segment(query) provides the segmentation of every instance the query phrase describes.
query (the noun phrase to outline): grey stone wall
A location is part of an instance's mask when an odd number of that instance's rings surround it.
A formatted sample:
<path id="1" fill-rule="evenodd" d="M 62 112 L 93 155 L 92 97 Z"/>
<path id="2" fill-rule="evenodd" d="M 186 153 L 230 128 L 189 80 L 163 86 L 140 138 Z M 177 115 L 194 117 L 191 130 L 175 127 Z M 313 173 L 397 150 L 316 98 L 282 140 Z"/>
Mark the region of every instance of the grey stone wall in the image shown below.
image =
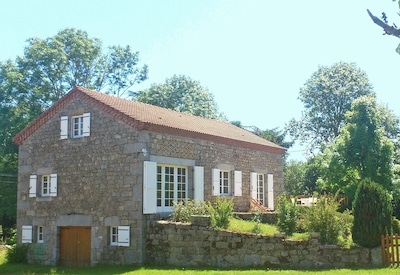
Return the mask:
<path id="1" fill-rule="evenodd" d="M 148 263 L 177 266 L 210 266 L 224 268 L 257 267 L 320 268 L 367 267 L 381 265 L 382 261 L 377 251 L 364 248 L 345 249 L 334 245 L 321 245 L 318 239 L 313 239 L 306 241 L 297 241 L 257 234 L 245 233 L 239 233 L 214 229 L 210 227 L 188 224 L 160 221 L 156 222 L 148 222 L 146 239 L 147 259 Z"/>
<path id="2" fill-rule="evenodd" d="M 21 240 L 21 225 L 44 226 L 44 244 L 31 244 L 29 259 L 33 262 L 55 265 L 59 257 L 60 241 L 60 226 L 91 226 L 91 264 L 122 264 L 143 263 L 145 259 L 145 235 L 146 221 L 159 216 L 142 215 L 143 177 L 143 161 L 155 156 L 192 160 L 198 166 L 204 166 L 205 200 L 213 200 L 211 178 L 211 169 L 220 165 L 229 165 L 243 172 L 243 197 L 233 197 L 236 211 L 247 211 L 249 206 L 247 198 L 250 194 L 250 172 L 273 173 L 275 197 L 283 192 L 283 165 L 282 156 L 253 150 L 234 147 L 197 139 L 180 137 L 159 133 L 140 131 L 123 123 L 100 109 L 78 98 L 74 98 L 66 106 L 26 140 L 19 148 L 19 169 L 17 215 L 18 239 Z M 89 137 L 60 140 L 60 118 L 64 115 L 80 115 L 84 113 L 91 113 L 91 133 Z M 39 175 L 56 173 L 58 177 L 58 196 L 29 198 L 29 176 L 33 174 Z M 130 225 L 130 247 L 109 246 L 109 226 Z M 147 149 L 148 155 L 144 155 L 141 149 Z"/>

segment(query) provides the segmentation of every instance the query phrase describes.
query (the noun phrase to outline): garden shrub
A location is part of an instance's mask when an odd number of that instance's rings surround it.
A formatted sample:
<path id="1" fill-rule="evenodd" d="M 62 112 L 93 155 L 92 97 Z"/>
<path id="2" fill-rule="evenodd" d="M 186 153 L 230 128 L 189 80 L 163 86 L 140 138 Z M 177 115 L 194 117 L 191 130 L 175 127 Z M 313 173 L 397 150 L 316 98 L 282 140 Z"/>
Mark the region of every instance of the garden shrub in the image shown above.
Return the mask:
<path id="1" fill-rule="evenodd" d="M 27 256 L 28 246 L 26 245 L 13 245 L 7 248 L 6 256 L 6 259 L 7 263 L 27 263 Z"/>
<path id="2" fill-rule="evenodd" d="M 183 222 L 187 223 L 190 222 L 190 216 L 193 215 L 208 215 L 208 210 L 207 212 L 206 204 L 202 201 L 198 201 L 187 199 L 184 200 L 177 203 L 175 202 L 173 203 L 173 207 L 174 211 L 172 215 L 171 220 L 177 222 Z"/>
<path id="3" fill-rule="evenodd" d="M 307 207 L 303 217 L 305 226 L 308 232 L 320 232 L 320 239 L 321 243 L 336 244 L 338 243 L 338 238 L 341 234 L 345 234 L 346 228 L 350 228 L 349 221 L 346 224 L 346 220 L 342 215 L 346 215 L 337 211 L 340 205 L 339 201 L 337 200 L 337 196 L 331 195 L 324 195 L 319 197 L 315 205 L 310 207 Z"/>
<path id="4" fill-rule="evenodd" d="M 392 233 L 392 207 L 390 197 L 386 190 L 383 187 L 369 179 L 365 179 L 360 182 L 356 194 L 353 206 L 354 223 L 352 230 L 353 241 L 361 246 L 370 248 L 379 246 L 381 242 L 381 235 Z"/>
<path id="5" fill-rule="evenodd" d="M 282 195 L 278 197 L 277 202 L 277 226 L 280 231 L 288 235 L 288 236 L 292 236 L 294 232 L 295 234 L 296 228 L 296 224 L 298 217 L 298 208 L 295 203 L 296 199 L 295 199 L 293 203 L 291 199 L 288 200 L 285 195 Z"/>
<path id="6" fill-rule="evenodd" d="M 214 227 L 220 228 L 224 228 L 225 229 L 229 227 L 229 219 L 231 216 L 233 211 L 234 203 L 233 205 L 233 200 L 228 200 L 224 197 L 218 197 L 216 201 L 215 200 L 214 205 L 210 202 L 208 202 L 207 207 L 207 209 L 210 215 L 211 225 Z"/>
<path id="7" fill-rule="evenodd" d="M 392 233 L 395 234 L 400 235 L 400 220 L 395 217 L 392 217 Z"/>

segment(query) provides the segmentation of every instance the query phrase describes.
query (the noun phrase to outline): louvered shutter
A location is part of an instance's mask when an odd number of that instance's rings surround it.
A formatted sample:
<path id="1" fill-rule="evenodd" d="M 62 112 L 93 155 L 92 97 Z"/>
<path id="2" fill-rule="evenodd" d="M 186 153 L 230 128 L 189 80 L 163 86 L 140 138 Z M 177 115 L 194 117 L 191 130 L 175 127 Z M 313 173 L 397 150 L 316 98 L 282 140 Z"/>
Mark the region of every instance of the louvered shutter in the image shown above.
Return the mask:
<path id="1" fill-rule="evenodd" d="M 67 139 L 68 137 L 68 116 L 63 116 L 61 117 L 60 134 L 60 139 Z"/>
<path id="2" fill-rule="evenodd" d="M 32 243 L 32 226 L 30 225 L 23 225 L 22 228 L 22 243 Z"/>
<path id="3" fill-rule="evenodd" d="M 220 194 L 220 169 L 212 169 L 212 195 L 215 196 L 219 196 Z"/>
<path id="4" fill-rule="evenodd" d="M 83 134 L 81 135 L 85 136 L 83 137 L 90 136 L 90 124 L 91 120 L 90 122 L 91 114 L 89 113 L 84 113 L 83 118 Z"/>
<path id="5" fill-rule="evenodd" d="M 58 178 L 57 174 L 51 174 L 50 179 L 50 193 L 49 195 L 54 197 L 57 196 L 57 192 Z"/>
<path id="6" fill-rule="evenodd" d="M 253 172 L 251 172 L 250 175 L 250 194 L 251 198 L 252 198 L 257 200 L 257 173 Z"/>
<path id="7" fill-rule="evenodd" d="M 129 246 L 130 244 L 130 227 L 128 226 L 118 226 L 118 246 Z"/>
<path id="8" fill-rule="evenodd" d="M 267 191 L 268 205 L 268 209 L 273 210 L 274 208 L 274 198 L 273 181 L 273 174 L 268 174 L 267 179 Z"/>
<path id="9" fill-rule="evenodd" d="M 242 196 L 242 172 L 240 171 L 234 171 L 234 196 Z"/>
<path id="10" fill-rule="evenodd" d="M 29 190 L 29 197 L 36 197 L 37 193 L 36 195 L 37 190 L 36 192 L 37 186 L 37 175 L 30 175 Z"/>
<path id="11" fill-rule="evenodd" d="M 194 171 L 193 175 L 194 179 L 194 200 L 200 201 L 204 201 L 204 167 L 196 166 L 195 166 L 193 170 Z"/>
<path id="12" fill-rule="evenodd" d="M 155 162 L 148 161 L 144 161 L 143 182 L 143 214 L 149 214 L 156 213 L 157 201 L 157 163 Z"/>

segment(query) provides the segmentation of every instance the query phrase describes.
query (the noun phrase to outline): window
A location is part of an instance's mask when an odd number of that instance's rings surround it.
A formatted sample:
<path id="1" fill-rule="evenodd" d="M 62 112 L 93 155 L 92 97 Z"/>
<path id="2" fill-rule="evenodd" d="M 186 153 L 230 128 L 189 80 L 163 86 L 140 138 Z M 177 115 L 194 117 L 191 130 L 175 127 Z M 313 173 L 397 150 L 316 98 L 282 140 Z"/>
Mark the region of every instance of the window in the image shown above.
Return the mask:
<path id="1" fill-rule="evenodd" d="M 37 226 L 37 243 L 42 243 L 44 242 L 43 227 L 44 226 Z"/>
<path id="2" fill-rule="evenodd" d="M 76 117 L 72 117 L 72 137 L 74 138 L 78 137 L 82 137 L 83 135 L 83 116 L 74 116 Z"/>
<path id="3" fill-rule="evenodd" d="M 153 161 L 144 161 L 143 169 L 143 214 L 151 214 L 159 212 L 170 212 L 173 210 L 171 204 L 174 201 L 182 200 L 189 197 L 188 193 L 189 185 L 188 173 L 190 168 L 193 168 L 193 177 L 192 181 L 193 187 L 193 199 L 198 200 L 204 200 L 204 167 L 198 166 L 193 166 L 194 162 L 188 164 L 179 162 L 179 164 L 159 164 Z"/>
<path id="4" fill-rule="evenodd" d="M 220 181 L 219 187 L 220 191 L 219 190 L 220 195 L 231 195 L 230 180 L 230 172 L 228 171 L 220 171 L 220 177 L 219 175 Z"/>
<path id="5" fill-rule="evenodd" d="M 271 210 L 275 209 L 274 208 L 274 202 L 273 179 L 273 174 L 263 174 L 252 172 L 250 174 L 250 189 L 251 197 L 254 199 L 258 200 L 262 205 L 266 206 Z"/>
<path id="6" fill-rule="evenodd" d="M 110 229 L 110 245 L 117 246 L 129 246 L 130 244 L 130 227 L 128 226 L 111 226 Z"/>
<path id="7" fill-rule="evenodd" d="M 90 117 L 91 117 L 90 113 L 85 113 L 82 115 L 72 116 L 71 119 L 71 125 L 69 125 L 69 117 L 67 116 L 61 116 L 60 133 L 60 139 L 68 139 L 69 136 L 73 138 L 79 138 L 83 137 L 90 136 Z M 69 133 L 69 129 L 70 131 L 70 136 Z"/>
<path id="8" fill-rule="evenodd" d="M 118 228 L 117 226 L 114 226 L 110 227 L 110 245 L 118 245 Z"/>
<path id="9" fill-rule="evenodd" d="M 42 196 L 49 196 L 50 194 L 50 186 L 51 184 L 50 175 L 43 175 L 42 178 L 41 188 L 42 190 Z"/>
<path id="10" fill-rule="evenodd" d="M 172 166 L 166 165 L 157 165 L 157 207 L 159 211 L 172 211 L 174 201 L 177 202 L 181 201 L 187 198 L 187 185 L 188 187 L 187 178 L 188 178 L 187 171 L 187 167 Z"/>
<path id="11" fill-rule="evenodd" d="M 242 172 L 240 171 L 223 170 L 219 169 L 212 169 L 212 195 L 217 196 L 242 196 Z M 232 178 L 233 175 L 233 180 Z"/>
<path id="12" fill-rule="evenodd" d="M 29 197 L 38 197 L 36 196 L 43 197 L 53 197 L 57 196 L 58 178 L 57 174 L 50 174 L 48 175 L 42 175 L 39 177 L 40 181 L 39 186 L 37 181 L 38 177 L 37 175 L 32 175 L 30 176 L 29 187 Z M 39 194 L 37 194 L 37 190 L 41 190 Z"/>
<path id="13" fill-rule="evenodd" d="M 257 198 L 258 202 L 262 205 L 265 205 L 264 194 L 264 174 L 257 174 Z"/>

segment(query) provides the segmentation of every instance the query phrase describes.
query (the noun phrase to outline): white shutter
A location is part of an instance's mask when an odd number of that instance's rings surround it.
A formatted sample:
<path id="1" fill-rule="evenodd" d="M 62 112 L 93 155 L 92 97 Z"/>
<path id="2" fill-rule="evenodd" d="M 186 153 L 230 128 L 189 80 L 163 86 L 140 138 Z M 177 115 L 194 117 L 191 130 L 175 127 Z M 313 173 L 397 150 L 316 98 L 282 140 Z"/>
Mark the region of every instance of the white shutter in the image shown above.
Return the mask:
<path id="1" fill-rule="evenodd" d="M 91 114 L 89 113 L 84 113 L 83 118 L 83 134 L 84 138 L 86 136 L 90 136 L 90 122 Z"/>
<path id="2" fill-rule="evenodd" d="M 29 190 L 29 197 L 36 197 L 37 180 L 37 175 L 30 175 Z"/>
<path id="3" fill-rule="evenodd" d="M 67 139 L 68 137 L 68 116 L 63 116 L 61 117 L 60 134 L 60 139 Z"/>
<path id="4" fill-rule="evenodd" d="M 144 161 L 143 182 L 143 214 L 149 214 L 156 213 L 157 199 L 157 163 L 155 162 L 148 161 Z"/>
<path id="5" fill-rule="evenodd" d="M 220 169 L 212 169 L 212 195 L 215 196 L 219 196 L 220 194 Z"/>
<path id="6" fill-rule="evenodd" d="M 234 171 L 234 196 L 242 196 L 242 172 L 240 171 Z"/>
<path id="7" fill-rule="evenodd" d="M 23 225 L 22 228 L 22 243 L 32 243 L 32 226 L 30 225 Z"/>
<path id="8" fill-rule="evenodd" d="M 130 244 L 130 227 L 128 226 L 118 226 L 118 246 L 129 246 Z"/>
<path id="9" fill-rule="evenodd" d="M 268 205 L 268 209 L 273 210 L 274 208 L 274 199 L 273 182 L 273 174 L 268 174 L 267 179 L 267 191 Z"/>
<path id="10" fill-rule="evenodd" d="M 253 172 L 251 172 L 250 175 L 250 194 L 251 198 L 256 199 L 257 199 L 257 173 Z"/>
<path id="11" fill-rule="evenodd" d="M 196 166 L 195 166 L 193 171 L 194 171 L 193 175 L 194 179 L 194 200 L 200 201 L 204 201 L 204 167 Z"/>
<path id="12" fill-rule="evenodd" d="M 57 185 L 58 179 L 57 174 L 51 174 L 50 179 L 50 196 L 54 196 L 53 197 L 57 196 Z"/>

